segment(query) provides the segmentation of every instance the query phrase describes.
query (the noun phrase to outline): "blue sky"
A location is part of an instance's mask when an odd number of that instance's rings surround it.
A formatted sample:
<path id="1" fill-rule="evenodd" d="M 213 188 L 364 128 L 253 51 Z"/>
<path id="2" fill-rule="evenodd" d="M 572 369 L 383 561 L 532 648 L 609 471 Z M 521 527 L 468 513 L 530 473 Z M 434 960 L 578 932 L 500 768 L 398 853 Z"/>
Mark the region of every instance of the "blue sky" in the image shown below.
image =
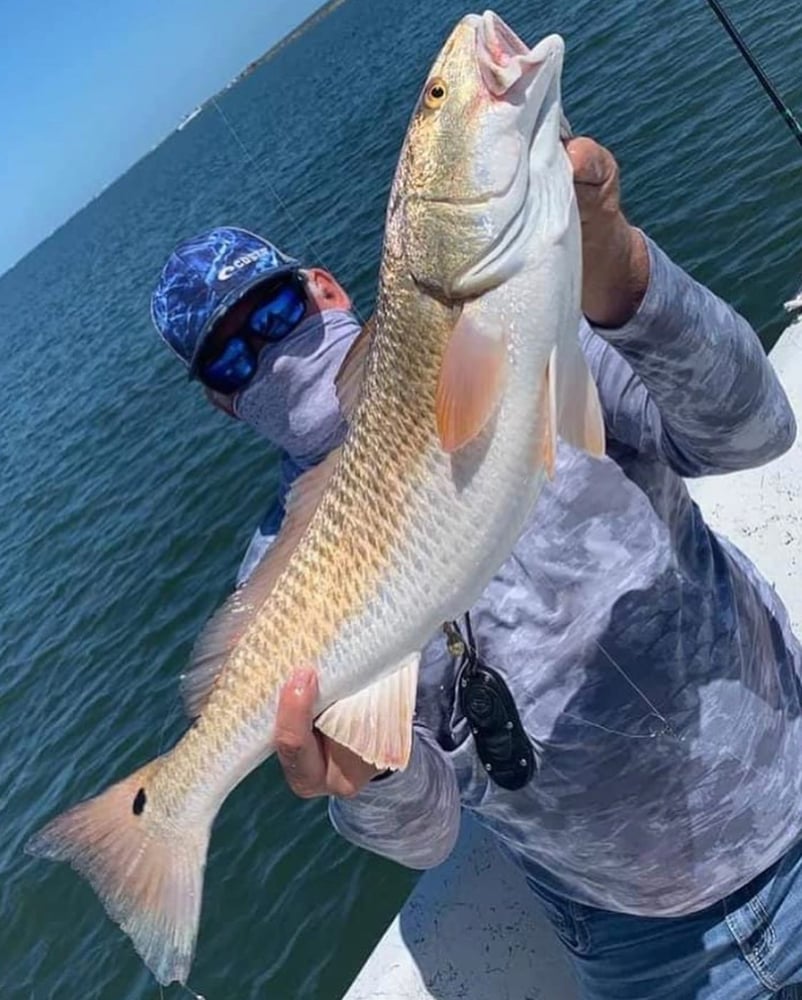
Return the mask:
<path id="1" fill-rule="evenodd" d="M 320 0 L 27 0 L 0 0 L 0 275 L 168 134 L 188 111 L 215 92 L 319 6 Z"/>

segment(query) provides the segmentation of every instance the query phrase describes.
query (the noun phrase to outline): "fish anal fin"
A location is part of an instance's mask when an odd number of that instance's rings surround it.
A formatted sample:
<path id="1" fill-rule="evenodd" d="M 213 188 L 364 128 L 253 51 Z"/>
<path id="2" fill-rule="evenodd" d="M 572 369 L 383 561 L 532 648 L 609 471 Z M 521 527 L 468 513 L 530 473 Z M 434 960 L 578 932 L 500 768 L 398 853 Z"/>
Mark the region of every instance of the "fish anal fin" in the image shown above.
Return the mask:
<path id="1" fill-rule="evenodd" d="M 375 316 L 371 316 L 364 324 L 360 333 L 354 340 L 345 356 L 335 380 L 335 387 L 341 409 L 346 420 L 350 419 L 357 402 L 364 372 L 364 367 L 375 325 Z"/>
<path id="2" fill-rule="evenodd" d="M 347 747 L 367 762 L 381 769 L 403 769 L 408 763 L 412 745 L 412 729 L 420 654 L 416 652 L 403 660 L 397 670 L 354 695 L 336 702 L 326 709 L 315 721 L 315 727 L 336 742 Z"/>
<path id="3" fill-rule="evenodd" d="M 335 449 L 324 461 L 298 477 L 287 496 L 285 517 L 277 537 L 246 583 L 233 594 L 210 619 L 196 642 L 189 667 L 181 678 L 181 692 L 188 717 L 195 718 L 202 712 L 213 691 L 229 655 L 253 619 L 253 615 L 266 601 L 312 519 L 339 459 L 340 449 Z"/>
<path id="4" fill-rule="evenodd" d="M 435 406 L 436 425 L 441 447 L 448 453 L 456 451 L 471 441 L 480 433 L 495 411 L 505 383 L 507 353 L 504 335 L 496 331 L 486 331 L 466 308 L 462 313 L 450 335 L 443 357 L 436 391 Z"/>
<path id="5" fill-rule="evenodd" d="M 559 349 L 554 352 L 557 367 L 555 383 L 557 433 L 563 440 L 595 457 L 603 457 L 606 451 L 606 437 L 604 419 L 597 388 L 578 338 L 573 338 L 566 343 L 560 344 Z"/>
<path id="6" fill-rule="evenodd" d="M 186 982 L 193 957 L 201 905 L 204 869 L 213 814 L 205 824 L 196 815 L 183 826 L 172 818 L 167 822 L 157 794 L 150 795 L 153 776 L 160 763 L 157 759 L 94 798 L 81 803 L 52 820 L 25 844 L 26 852 L 37 857 L 67 862 L 92 885 L 109 915 L 129 937 L 140 956 L 160 983 Z"/>

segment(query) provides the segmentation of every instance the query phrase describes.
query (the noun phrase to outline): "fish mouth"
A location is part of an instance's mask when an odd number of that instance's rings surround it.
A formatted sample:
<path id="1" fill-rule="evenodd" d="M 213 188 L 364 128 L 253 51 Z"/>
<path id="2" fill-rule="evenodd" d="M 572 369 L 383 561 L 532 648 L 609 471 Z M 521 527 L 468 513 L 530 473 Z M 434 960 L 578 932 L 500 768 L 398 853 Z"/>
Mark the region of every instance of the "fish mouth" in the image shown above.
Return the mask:
<path id="1" fill-rule="evenodd" d="M 491 94 L 498 98 L 504 98 L 517 83 L 527 81 L 539 71 L 549 54 L 543 51 L 540 45 L 533 49 L 529 48 L 498 15 L 488 9 L 478 20 L 476 27 L 476 49 L 479 68 L 484 82 Z"/>

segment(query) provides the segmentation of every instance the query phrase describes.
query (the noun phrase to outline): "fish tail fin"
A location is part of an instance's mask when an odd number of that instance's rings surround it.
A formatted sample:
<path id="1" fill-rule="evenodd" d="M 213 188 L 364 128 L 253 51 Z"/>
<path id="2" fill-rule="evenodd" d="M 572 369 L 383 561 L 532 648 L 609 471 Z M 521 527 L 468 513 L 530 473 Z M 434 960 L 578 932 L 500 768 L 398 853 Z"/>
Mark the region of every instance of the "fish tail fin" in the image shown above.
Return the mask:
<path id="1" fill-rule="evenodd" d="M 185 822 L 169 813 L 152 779 L 166 758 L 158 758 L 94 798 L 86 800 L 53 819 L 24 845 L 27 854 L 67 862 L 92 885 L 109 915 L 129 937 L 140 956 L 161 985 L 186 981 L 192 961 L 199 919 L 205 863 L 212 817 L 206 822 L 199 816 Z"/>

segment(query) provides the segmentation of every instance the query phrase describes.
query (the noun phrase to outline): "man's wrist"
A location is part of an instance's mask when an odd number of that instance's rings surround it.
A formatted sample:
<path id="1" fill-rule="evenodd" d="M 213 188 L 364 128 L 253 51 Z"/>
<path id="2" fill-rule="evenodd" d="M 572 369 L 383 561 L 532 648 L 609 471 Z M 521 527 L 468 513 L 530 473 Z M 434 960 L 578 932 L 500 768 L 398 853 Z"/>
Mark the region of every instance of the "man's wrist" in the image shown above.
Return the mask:
<path id="1" fill-rule="evenodd" d="M 583 264 L 586 275 L 583 291 L 583 312 L 592 325 L 602 328 L 618 328 L 632 319 L 641 304 L 649 283 L 649 254 L 643 234 L 627 222 L 620 212 L 615 222 L 608 221 L 604 228 L 583 227 Z"/>
<path id="2" fill-rule="evenodd" d="M 378 782 L 383 780 L 391 776 L 396 772 L 389 768 L 377 774 L 370 779 L 371 782 Z"/>

